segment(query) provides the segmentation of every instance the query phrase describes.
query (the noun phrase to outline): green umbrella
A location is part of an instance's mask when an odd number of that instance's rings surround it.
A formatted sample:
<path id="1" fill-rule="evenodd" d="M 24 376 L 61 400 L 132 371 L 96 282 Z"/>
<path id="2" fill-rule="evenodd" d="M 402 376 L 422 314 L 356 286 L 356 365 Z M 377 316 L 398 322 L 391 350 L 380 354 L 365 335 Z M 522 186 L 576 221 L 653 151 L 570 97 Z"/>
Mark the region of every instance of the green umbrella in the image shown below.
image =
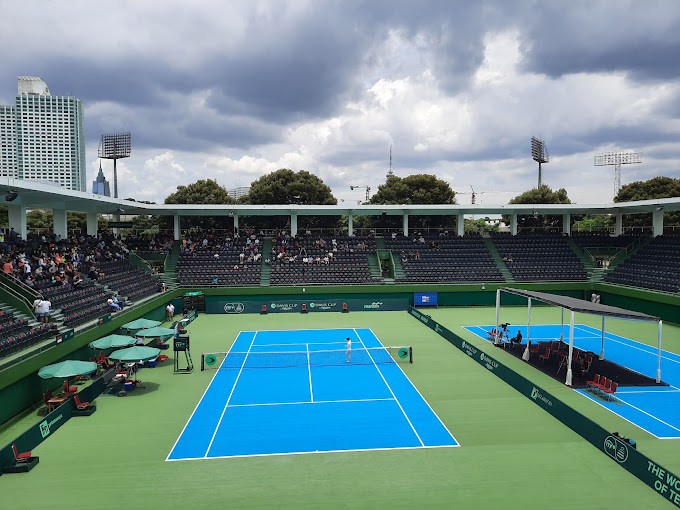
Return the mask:
<path id="1" fill-rule="evenodd" d="M 122 326 L 122 328 L 130 330 L 144 329 L 148 328 L 152 328 L 161 324 L 162 322 L 141 318 L 134 321 L 128 323 Z"/>
<path id="2" fill-rule="evenodd" d="M 160 353 L 160 349 L 143 346 L 128 347 L 130 348 L 115 350 L 109 357 L 109 358 L 123 362 L 129 363 L 144 362 L 157 358 Z"/>
<path id="3" fill-rule="evenodd" d="M 75 360 L 65 360 L 65 361 L 43 367 L 39 370 L 38 376 L 44 379 L 57 378 L 68 379 L 69 377 L 86 375 L 97 371 L 97 364 L 94 362 L 90 362 Z"/>
<path id="4" fill-rule="evenodd" d="M 130 346 L 136 344 L 136 339 L 131 336 L 117 335 L 113 334 L 99 339 L 90 343 L 89 346 L 94 349 L 101 349 L 118 348 Z"/>
<path id="5" fill-rule="evenodd" d="M 136 332 L 135 335 L 137 337 L 149 338 L 154 337 L 164 337 L 173 336 L 175 332 L 174 329 L 165 328 L 157 327 L 153 327 L 148 329 L 144 329 Z"/>

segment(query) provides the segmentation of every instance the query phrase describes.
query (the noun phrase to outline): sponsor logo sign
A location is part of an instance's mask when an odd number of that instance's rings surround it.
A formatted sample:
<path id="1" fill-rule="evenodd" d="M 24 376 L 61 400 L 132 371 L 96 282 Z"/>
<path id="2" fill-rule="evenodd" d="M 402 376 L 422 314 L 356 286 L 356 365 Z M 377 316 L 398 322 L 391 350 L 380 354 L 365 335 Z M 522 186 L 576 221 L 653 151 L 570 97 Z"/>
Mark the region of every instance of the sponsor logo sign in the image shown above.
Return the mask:
<path id="1" fill-rule="evenodd" d="M 245 305 L 242 303 L 227 303 L 224 305 L 224 309 L 225 313 L 234 313 L 238 314 L 242 313 L 245 309 Z"/>
<path id="2" fill-rule="evenodd" d="M 629 453 L 628 450 L 628 446 L 620 439 L 612 435 L 610 435 L 605 438 L 603 446 L 603 450 L 611 457 L 616 460 L 620 463 L 624 463 L 628 458 Z"/>
<path id="3" fill-rule="evenodd" d="M 365 309 L 380 309 L 383 304 L 383 302 L 381 301 L 373 301 L 373 302 L 369 304 L 366 304 L 362 307 Z"/>

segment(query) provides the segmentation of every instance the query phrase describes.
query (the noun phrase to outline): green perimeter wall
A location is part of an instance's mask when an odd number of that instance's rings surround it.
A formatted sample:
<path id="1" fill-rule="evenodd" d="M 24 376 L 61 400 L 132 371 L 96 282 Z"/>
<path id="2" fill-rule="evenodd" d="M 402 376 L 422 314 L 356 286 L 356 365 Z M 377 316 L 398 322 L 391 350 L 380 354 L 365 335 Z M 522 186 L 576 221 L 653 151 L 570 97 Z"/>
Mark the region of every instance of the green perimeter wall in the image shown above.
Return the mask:
<path id="1" fill-rule="evenodd" d="M 499 286 L 510 286 L 523 289 L 549 292 L 588 300 L 593 289 L 602 294 L 602 303 L 655 315 L 666 321 L 677 322 L 680 315 L 680 300 L 677 296 L 605 284 L 591 284 L 580 282 L 573 283 L 442 285 L 325 286 L 319 287 L 297 287 L 211 288 L 185 288 L 168 292 L 134 310 L 114 316 L 111 321 L 81 334 L 0 373 L 0 425 L 40 400 L 47 388 L 54 388 L 57 381 L 39 379 L 37 373 L 40 367 L 66 359 L 88 359 L 95 354 L 88 346 L 91 341 L 106 335 L 119 332 L 122 325 L 142 316 L 154 320 L 164 320 L 166 303 L 173 301 L 177 310 L 181 310 L 183 294 L 187 292 L 203 291 L 206 296 L 206 307 L 211 303 L 222 305 L 227 302 L 242 301 L 256 304 L 256 310 L 260 310 L 262 304 L 281 301 L 309 302 L 313 301 L 346 300 L 376 301 L 385 300 L 398 301 L 406 306 L 413 305 L 413 292 L 437 292 L 439 306 L 495 306 L 496 291 Z M 502 305 L 526 306 L 526 299 L 516 295 L 502 294 Z M 291 313 L 299 313 L 298 308 Z"/>

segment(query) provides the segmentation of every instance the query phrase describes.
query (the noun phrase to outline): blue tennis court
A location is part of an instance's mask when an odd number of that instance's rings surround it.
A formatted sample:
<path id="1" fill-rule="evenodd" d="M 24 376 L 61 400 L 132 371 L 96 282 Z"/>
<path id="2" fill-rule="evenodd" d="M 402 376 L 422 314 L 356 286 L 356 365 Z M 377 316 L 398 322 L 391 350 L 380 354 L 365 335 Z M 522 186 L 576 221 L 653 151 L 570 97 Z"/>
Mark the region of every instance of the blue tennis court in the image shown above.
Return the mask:
<path id="1" fill-rule="evenodd" d="M 177 460 L 347 451 L 447 447 L 459 446 L 454 438 L 407 377 L 393 355 L 385 349 L 370 329 L 332 329 L 328 330 L 309 330 L 241 332 L 225 357 L 167 458 L 172 461 Z M 345 340 L 349 336 L 352 344 L 348 363 Z"/>
<path id="2" fill-rule="evenodd" d="M 641 387 L 633 386 L 619 386 L 613 402 L 602 401 L 587 390 L 575 389 L 581 394 L 658 438 L 680 438 L 680 355 L 662 349 L 661 354 L 661 380 L 670 385 Z M 658 352 L 656 348 L 630 339 L 605 332 L 605 359 L 651 378 L 656 378 Z M 600 354 L 602 334 L 600 329 L 581 324 L 574 324 L 574 344 L 576 348 Z M 530 329 L 532 342 L 558 340 L 563 330 L 565 342 L 569 342 L 569 325 L 565 324 L 564 329 L 559 325 L 532 325 Z M 463 328 L 492 343 L 487 333 L 495 326 L 471 326 Z M 509 329 L 513 337 L 517 330 L 522 331 L 524 345 L 526 345 L 527 331 L 526 326 L 512 326 Z"/>

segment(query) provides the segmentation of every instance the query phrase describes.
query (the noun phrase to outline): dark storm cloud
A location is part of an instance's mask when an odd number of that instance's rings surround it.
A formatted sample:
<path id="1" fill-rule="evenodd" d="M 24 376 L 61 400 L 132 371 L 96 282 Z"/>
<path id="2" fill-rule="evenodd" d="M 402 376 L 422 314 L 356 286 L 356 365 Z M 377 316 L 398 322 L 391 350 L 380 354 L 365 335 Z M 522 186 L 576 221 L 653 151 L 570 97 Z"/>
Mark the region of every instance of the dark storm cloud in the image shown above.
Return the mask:
<path id="1" fill-rule="evenodd" d="M 536 4 L 527 14 L 523 31 L 524 65 L 527 70 L 555 77 L 576 73 L 625 72 L 638 81 L 674 79 L 680 76 L 680 23 L 678 19 L 679 4 L 674 0 L 660 0 L 645 2 L 618 1 L 612 2 L 545 2 Z"/>

